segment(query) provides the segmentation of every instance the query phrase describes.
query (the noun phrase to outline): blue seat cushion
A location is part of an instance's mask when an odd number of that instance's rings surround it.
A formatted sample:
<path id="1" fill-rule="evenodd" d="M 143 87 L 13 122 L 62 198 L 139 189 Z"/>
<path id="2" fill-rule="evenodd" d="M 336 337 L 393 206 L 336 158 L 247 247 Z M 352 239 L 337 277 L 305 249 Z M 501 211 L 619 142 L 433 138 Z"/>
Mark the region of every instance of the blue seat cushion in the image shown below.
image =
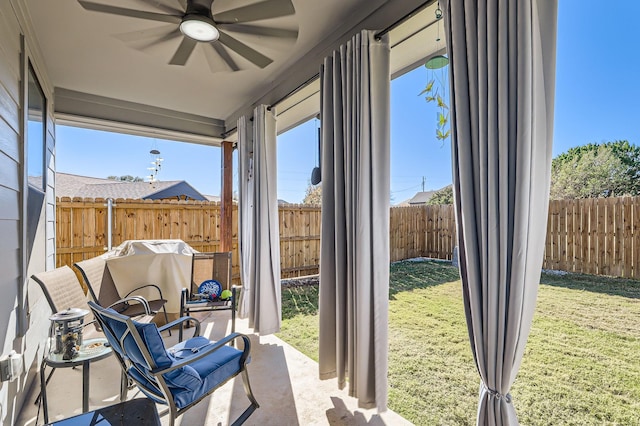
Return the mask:
<path id="1" fill-rule="evenodd" d="M 229 346 L 223 346 L 201 359 L 165 374 L 163 376 L 178 408 L 184 407 L 203 396 L 239 372 L 241 368 L 240 362 L 242 351 Z M 155 378 L 150 372 L 150 368 L 132 335 L 127 333 L 127 318 L 110 309 L 107 310 L 118 319 L 101 316 L 113 331 L 114 335 L 105 330 L 106 335 L 115 350 L 127 357 L 133 364 L 128 370 L 128 374 L 139 384 L 142 391 L 153 400 L 160 403 L 166 403 Z M 166 350 L 163 340 L 155 324 L 132 321 L 151 357 L 157 369 L 164 369 L 194 357 L 215 343 L 201 336 L 191 338 Z M 127 335 L 121 348 L 120 341 L 125 332 Z"/>
<path id="2" fill-rule="evenodd" d="M 228 346 L 223 346 L 214 352 L 197 361 L 165 374 L 163 376 L 178 408 L 183 408 L 208 393 L 239 372 L 241 367 L 240 362 L 242 351 Z M 203 337 L 195 337 L 174 346 L 167 351 L 169 356 L 174 357 L 176 363 L 195 357 L 200 351 L 206 350 L 213 342 Z M 143 374 L 132 366 L 128 372 L 139 384 L 142 391 L 153 400 L 160 403 L 166 403 L 162 395 L 158 390 L 158 386 L 154 378 L 147 373 Z"/>
<path id="3" fill-rule="evenodd" d="M 206 394 L 212 389 L 217 387 L 239 372 L 241 368 L 240 361 L 242 351 L 229 346 L 223 346 L 214 352 L 176 371 L 180 374 L 167 373 L 164 377 L 173 395 L 177 407 L 182 408 Z M 196 337 L 177 344 L 168 350 L 179 362 L 197 356 L 200 351 L 205 350 L 214 343 L 203 337 Z"/>

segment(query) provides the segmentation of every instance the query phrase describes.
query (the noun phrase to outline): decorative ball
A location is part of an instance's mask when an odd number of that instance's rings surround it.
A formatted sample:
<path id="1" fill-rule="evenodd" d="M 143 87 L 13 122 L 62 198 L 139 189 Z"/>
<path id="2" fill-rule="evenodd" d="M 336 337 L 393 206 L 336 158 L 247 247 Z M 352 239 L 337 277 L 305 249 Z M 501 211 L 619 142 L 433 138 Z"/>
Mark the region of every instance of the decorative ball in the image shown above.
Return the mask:
<path id="1" fill-rule="evenodd" d="M 230 290 L 226 289 L 227 290 L 223 290 L 220 296 L 221 299 L 226 300 L 231 298 L 232 297 L 232 293 Z"/>

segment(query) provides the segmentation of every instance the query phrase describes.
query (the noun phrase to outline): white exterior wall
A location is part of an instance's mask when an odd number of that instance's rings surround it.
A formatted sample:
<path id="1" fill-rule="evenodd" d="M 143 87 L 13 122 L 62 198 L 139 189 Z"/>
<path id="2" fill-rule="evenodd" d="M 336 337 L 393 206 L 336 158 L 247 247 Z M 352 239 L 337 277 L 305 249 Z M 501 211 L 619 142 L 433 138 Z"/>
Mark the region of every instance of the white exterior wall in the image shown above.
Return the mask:
<path id="1" fill-rule="evenodd" d="M 31 274 L 55 267 L 55 210 L 54 183 L 55 133 L 53 117 L 53 96 L 37 46 L 30 35 L 29 24 L 19 0 L 0 1 L 0 356 L 5 356 L 12 350 L 23 354 L 27 372 L 14 381 L 0 383 L 0 418 L 4 425 L 13 425 L 22 405 L 25 392 L 34 381 L 48 330 L 50 310 L 45 298 L 37 285 L 28 279 Z M 26 88 L 23 82 L 28 72 L 25 66 L 27 59 L 31 61 L 47 100 L 46 141 L 46 196 L 38 227 L 38 241 L 30 254 L 26 252 L 25 236 L 26 212 L 26 181 L 24 140 L 25 136 L 25 109 Z"/>

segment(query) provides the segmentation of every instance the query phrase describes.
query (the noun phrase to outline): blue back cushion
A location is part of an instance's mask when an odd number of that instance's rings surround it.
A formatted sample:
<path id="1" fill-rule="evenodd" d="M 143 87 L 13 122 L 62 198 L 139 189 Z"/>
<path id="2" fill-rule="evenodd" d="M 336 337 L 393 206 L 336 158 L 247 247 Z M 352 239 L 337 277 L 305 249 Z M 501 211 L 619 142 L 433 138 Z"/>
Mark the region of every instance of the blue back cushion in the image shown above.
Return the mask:
<path id="1" fill-rule="evenodd" d="M 158 369 L 167 368 L 179 361 L 167 351 L 161 336 L 155 324 L 151 323 L 141 323 L 133 321 L 134 326 L 138 332 Z M 201 377 L 192 367 L 187 365 L 163 375 L 173 394 L 173 388 L 180 389 L 192 389 L 201 385 L 202 381 Z M 128 334 L 124 341 L 124 351 L 128 359 L 137 365 L 138 372 L 144 372 L 145 378 L 149 385 L 156 387 L 154 378 L 149 372 L 150 368 L 142 354 L 132 335 Z M 108 339 L 115 350 L 123 355 L 120 346 L 120 339 L 127 330 L 126 317 L 109 308 L 109 312 L 118 318 L 117 320 L 101 315 L 101 317 L 116 335 L 112 336 L 105 330 Z M 199 346 L 208 343 L 208 339 L 200 337 L 194 339 L 200 341 Z M 137 378 L 141 379 L 140 375 L 136 374 Z"/>
<path id="2" fill-rule="evenodd" d="M 170 366 L 174 360 L 170 357 L 165 348 L 164 343 L 155 324 L 151 323 L 141 323 L 133 321 L 135 327 L 143 341 L 155 363 L 157 368 L 162 368 Z M 118 318 L 117 320 L 106 316 L 101 316 L 115 334 L 116 342 L 110 342 L 116 344 L 119 349 L 121 338 L 127 330 L 127 326 L 126 321 L 128 317 L 122 315 L 111 309 L 106 310 Z M 128 334 L 124 341 L 124 351 L 131 361 L 147 369 L 149 368 L 139 348 L 132 335 Z"/>

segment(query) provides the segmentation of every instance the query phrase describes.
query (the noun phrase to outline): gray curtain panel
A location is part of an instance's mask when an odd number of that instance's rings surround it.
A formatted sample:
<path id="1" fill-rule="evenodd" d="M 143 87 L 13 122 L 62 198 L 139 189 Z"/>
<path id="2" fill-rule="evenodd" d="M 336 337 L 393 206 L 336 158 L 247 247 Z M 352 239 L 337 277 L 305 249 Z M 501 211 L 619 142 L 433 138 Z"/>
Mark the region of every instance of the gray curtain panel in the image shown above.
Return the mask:
<path id="1" fill-rule="evenodd" d="M 321 379 L 337 377 L 339 386 L 343 388 L 348 380 L 350 395 L 356 397 L 362 407 L 377 407 L 380 412 L 386 410 L 387 399 L 388 304 L 389 267 L 390 135 L 390 121 L 389 48 L 387 39 L 375 40 L 373 32 L 363 31 L 324 60 L 321 70 L 322 200 L 319 313 L 320 319 L 319 342 L 319 366 Z"/>
<path id="2" fill-rule="evenodd" d="M 240 275 L 242 287 L 238 303 L 238 314 L 242 319 L 249 316 L 252 287 L 251 283 L 255 282 L 254 269 L 255 262 L 254 258 L 253 237 L 255 230 L 253 219 L 254 206 L 253 201 L 254 193 L 253 160 L 253 123 L 247 117 L 241 116 L 237 122 L 238 140 L 238 190 L 239 194 L 238 213 L 238 219 L 239 223 L 238 230 Z"/>
<path id="3" fill-rule="evenodd" d="M 447 43 L 450 56 L 453 177 L 461 273 L 465 311 L 472 350 L 481 379 L 477 425 L 517 425 L 518 421 L 509 393 L 521 363 L 535 308 L 545 242 L 552 147 L 555 70 L 555 53 L 557 2 L 553 0 L 444 0 L 444 6 Z"/>
<path id="4" fill-rule="evenodd" d="M 238 123 L 240 204 L 239 211 L 241 274 L 244 295 L 241 297 L 239 314 L 249 318 L 249 326 L 261 335 L 276 333 L 281 329 L 281 290 L 278 207 L 277 202 L 277 189 L 276 122 L 273 112 L 268 110 L 266 106 L 260 105 L 254 109 L 253 133 L 250 133 L 249 120 L 242 116 Z"/>

